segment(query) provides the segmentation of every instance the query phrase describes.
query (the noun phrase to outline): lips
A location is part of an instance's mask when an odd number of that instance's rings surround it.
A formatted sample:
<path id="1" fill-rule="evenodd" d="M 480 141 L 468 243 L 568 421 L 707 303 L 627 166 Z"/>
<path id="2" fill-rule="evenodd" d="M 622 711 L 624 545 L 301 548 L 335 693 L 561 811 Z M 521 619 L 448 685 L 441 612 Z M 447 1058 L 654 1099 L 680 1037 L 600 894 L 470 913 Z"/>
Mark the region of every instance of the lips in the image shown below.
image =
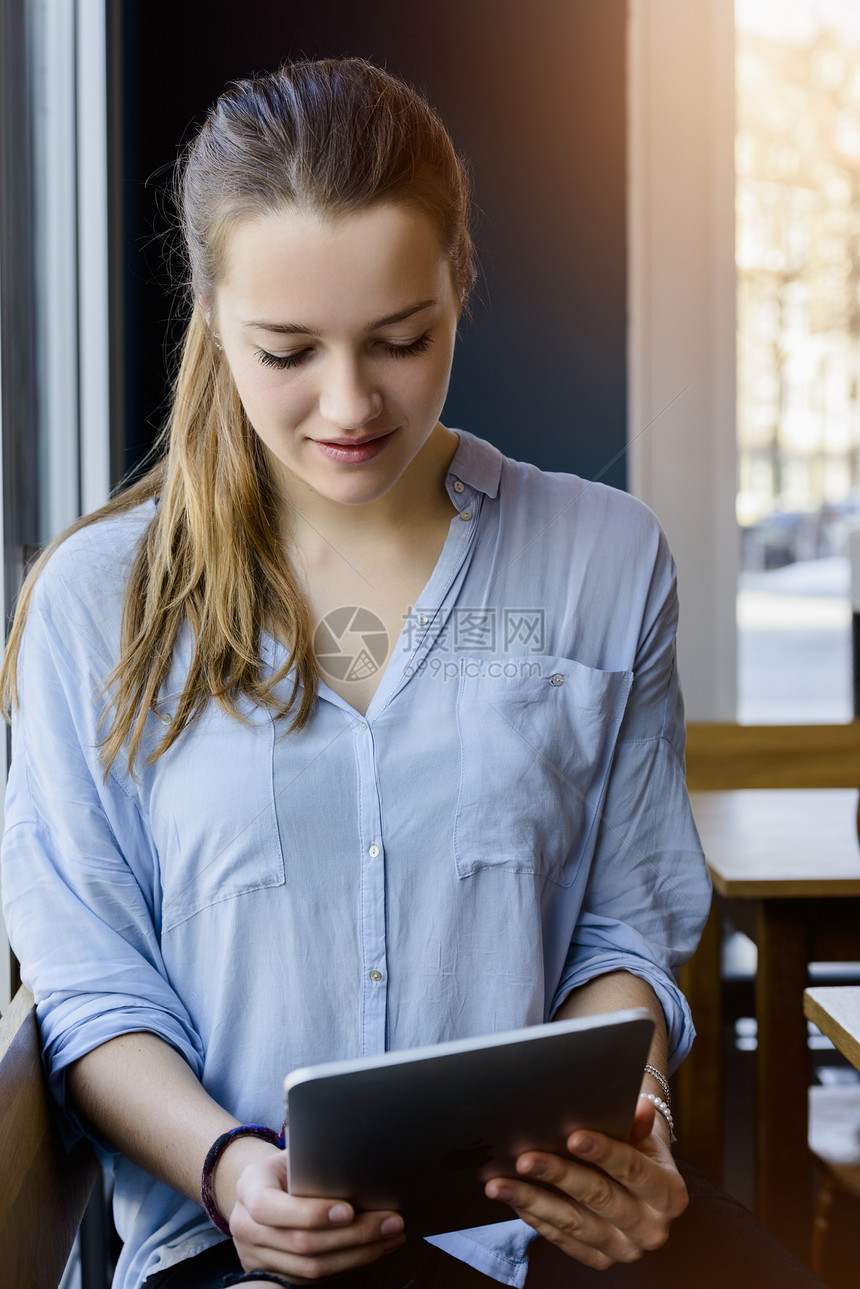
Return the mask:
<path id="1" fill-rule="evenodd" d="M 360 438 L 351 437 L 323 440 L 315 440 L 315 442 L 325 445 L 341 448 L 357 448 L 385 437 L 394 432 L 392 430 Z"/>
<path id="2" fill-rule="evenodd" d="M 329 440 L 312 440 L 320 453 L 331 461 L 358 465 L 373 459 L 384 451 L 387 443 L 397 430 L 395 429 L 378 434 L 356 438 L 344 438 Z"/>

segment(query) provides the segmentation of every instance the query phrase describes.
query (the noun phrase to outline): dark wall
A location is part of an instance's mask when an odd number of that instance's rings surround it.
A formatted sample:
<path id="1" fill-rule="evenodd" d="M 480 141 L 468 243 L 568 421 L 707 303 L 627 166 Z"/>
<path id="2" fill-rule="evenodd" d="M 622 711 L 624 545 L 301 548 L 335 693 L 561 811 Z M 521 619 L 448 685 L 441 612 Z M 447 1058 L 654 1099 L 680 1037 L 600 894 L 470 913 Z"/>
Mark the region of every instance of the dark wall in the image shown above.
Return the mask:
<path id="1" fill-rule="evenodd" d="M 607 467 L 626 442 L 625 0 L 433 0 L 433 4 L 402 0 L 305 0 L 304 4 L 265 0 L 246 7 L 227 0 L 124 0 L 122 7 L 126 342 L 127 465 L 133 466 L 162 420 L 172 304 L 169 264 L 165 262 L 164 170 L 227 81 L 275 67 L 286 58 L 355 54 L 369 58 L 424 89 L 472 165 L 479 216 L 475 234 L 483 271 L 471 323 L 464 324 L 445 415 L 446 423 L 478 432 L 512 456 L 625 486 L 624 457 Z"/>

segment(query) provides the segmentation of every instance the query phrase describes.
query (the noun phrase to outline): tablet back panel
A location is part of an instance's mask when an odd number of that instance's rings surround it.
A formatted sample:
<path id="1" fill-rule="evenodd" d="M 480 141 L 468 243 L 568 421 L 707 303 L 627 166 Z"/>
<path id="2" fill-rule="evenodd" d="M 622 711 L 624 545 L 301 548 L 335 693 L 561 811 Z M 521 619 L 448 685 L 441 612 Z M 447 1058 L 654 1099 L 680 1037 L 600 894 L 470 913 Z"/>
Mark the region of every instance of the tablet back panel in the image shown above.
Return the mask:
<path id="1" fill-rule="evenodd" d="M 588 1127 L 627 1140 L 653 1031 L 653 1017 L 643 1008 L 608 1015 L 533 1027 L 522 1031 L 355 1061 L 336 1062 L 295 1072 L 286 1079 L 289 1189 L 294 1194 L 347 1199 L 358 1209 L 396 1209 L 404 1214 L 408 1234 L 425 1235 L 512 1219 L 511 1209 L 482 1195 L 484 1182 L 494 1176 L 515 1176 L 514 1159 L 528 1148 L 566 1154 L 565 1139 L 576 1127 Z"/>

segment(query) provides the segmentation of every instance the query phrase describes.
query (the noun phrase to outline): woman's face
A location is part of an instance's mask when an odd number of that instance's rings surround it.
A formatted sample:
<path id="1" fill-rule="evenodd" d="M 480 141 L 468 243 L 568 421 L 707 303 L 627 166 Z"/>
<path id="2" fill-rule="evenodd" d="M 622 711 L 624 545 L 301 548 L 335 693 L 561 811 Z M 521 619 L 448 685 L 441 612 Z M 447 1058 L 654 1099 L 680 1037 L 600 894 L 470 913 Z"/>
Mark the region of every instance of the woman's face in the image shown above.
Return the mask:
<path id="1" fill-rule="evenodd" d="M 224 278 L 214 293 L 211 325 L 218 334 L 248 418 L 266 448 L 285 497 L 294 497 L 302 482 L 329 500 L 351 505 L 374 502 L 397 483 L 437 426 L 448 386 L 459 308 L 450 269 L 431 221 L 422 213 L 393 205 L 379 205 L 329 221 L 313 214 L 290 211 L 243 222 L 233 230 L 228 240 Z"/>

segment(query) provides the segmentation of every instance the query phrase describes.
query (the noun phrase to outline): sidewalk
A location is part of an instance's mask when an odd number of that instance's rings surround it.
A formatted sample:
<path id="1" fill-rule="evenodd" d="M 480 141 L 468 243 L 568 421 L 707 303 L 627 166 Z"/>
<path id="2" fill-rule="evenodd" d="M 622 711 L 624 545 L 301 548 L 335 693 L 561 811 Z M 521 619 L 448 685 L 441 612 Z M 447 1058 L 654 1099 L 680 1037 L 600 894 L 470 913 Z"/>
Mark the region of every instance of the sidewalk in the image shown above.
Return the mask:
<path id="1" fill-rule="evenodd" d="M 838 723 L 852 720 L 850 570 L 847 558 L 835 557 L 818 560 L 801 561 L 770 572 L 742 572 L 738 597 L 738 721 L 745 724 Z"/>

